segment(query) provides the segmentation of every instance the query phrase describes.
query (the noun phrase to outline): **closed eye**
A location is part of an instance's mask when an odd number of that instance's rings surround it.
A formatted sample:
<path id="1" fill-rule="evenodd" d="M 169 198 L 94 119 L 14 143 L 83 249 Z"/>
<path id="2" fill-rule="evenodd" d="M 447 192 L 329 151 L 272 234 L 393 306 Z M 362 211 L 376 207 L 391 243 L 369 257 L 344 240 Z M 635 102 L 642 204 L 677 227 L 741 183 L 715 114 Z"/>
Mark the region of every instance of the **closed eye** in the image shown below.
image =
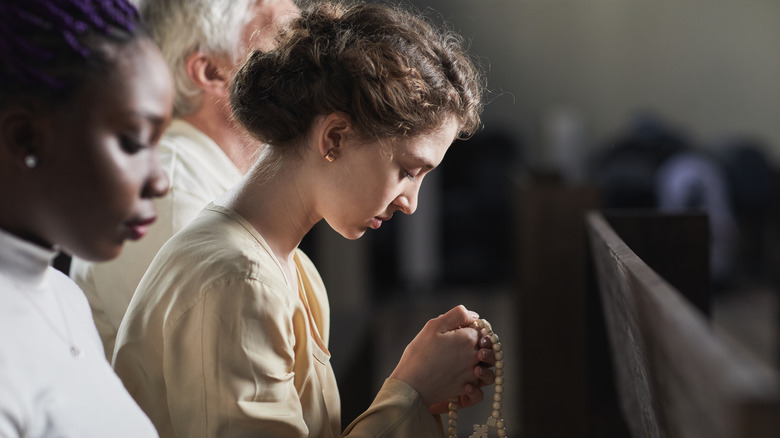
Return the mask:
<path id="1" fill-rule="evenodd" d="M 144 144 L 129 136 L 120 136 L 120 142 L 121 148 L 127 153 L 132 155 L 138 152 L 146 147 Z"/>

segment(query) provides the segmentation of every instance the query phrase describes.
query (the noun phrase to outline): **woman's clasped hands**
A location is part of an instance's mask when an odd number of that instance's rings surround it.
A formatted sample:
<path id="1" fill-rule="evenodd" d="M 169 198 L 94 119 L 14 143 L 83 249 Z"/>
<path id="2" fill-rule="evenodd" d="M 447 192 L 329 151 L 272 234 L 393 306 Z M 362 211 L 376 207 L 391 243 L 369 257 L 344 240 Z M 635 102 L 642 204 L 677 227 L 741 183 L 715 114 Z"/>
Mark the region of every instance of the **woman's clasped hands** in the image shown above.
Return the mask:
<path id="1" fill-rule="evenodd" d="M 491 343 L 484 329 L 476 329 L 471 324 L 480 317 L 474 312 L 470 311 L 460 304 L 446 313 L 428 321 L 422 329 L 406 348 L 391 377 L 403 381 L 411 386 L 417 391 L 432 414 L 439 414 L 447 412 L 449 399 L 457 397 L 460 408 L 471 406 L 482 400 L 483 394 L 481 387 L 492 384 L 495 379 L 495 372 L 492 368 L 496 362 Z"/>

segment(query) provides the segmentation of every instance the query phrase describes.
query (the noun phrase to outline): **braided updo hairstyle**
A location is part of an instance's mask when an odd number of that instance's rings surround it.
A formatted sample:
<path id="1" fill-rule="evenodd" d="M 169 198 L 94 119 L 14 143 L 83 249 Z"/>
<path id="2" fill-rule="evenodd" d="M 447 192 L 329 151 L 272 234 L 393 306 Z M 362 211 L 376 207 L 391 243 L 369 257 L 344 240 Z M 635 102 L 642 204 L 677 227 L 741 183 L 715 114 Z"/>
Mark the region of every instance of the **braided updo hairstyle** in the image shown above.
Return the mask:
<path id="1" fill-rule="evenodd" d="M 350 6 L 332 3 L 319 3 L 301 12 L 301 16 L 290 23 L 278 38 L 278 46 L 274 51 L 252 53 L 235 78 L 231 90 L 231 104 L 235 117 L 257 139 L 274 147 L 294 145 L 307 134 L 315 117 L 339 112 L 347 115 L 358 135 L 374 139 L 415 136 L 432 132 L 452 116 L 459 123 L 459 138 L 468 138 L 479 127 L 482 104 L 482 76 L 466 52 L 461 38 L 452 32 L 440 31 L 421 18 L 403 10 L 383 5 L 358 3 Z"/>
<path id="2" fill-rule="evenodd" d="M 112 44 L 120 45 L 132 41 L 140 34 L 137 10 L 126 0 L 3 0 L 0 5 L 0 103 L 18 96 L 32 96 L 55 102 L 65 101 L 87 80 L 89 71 L 105 67 L 109 59 L 107 49 Z"/>

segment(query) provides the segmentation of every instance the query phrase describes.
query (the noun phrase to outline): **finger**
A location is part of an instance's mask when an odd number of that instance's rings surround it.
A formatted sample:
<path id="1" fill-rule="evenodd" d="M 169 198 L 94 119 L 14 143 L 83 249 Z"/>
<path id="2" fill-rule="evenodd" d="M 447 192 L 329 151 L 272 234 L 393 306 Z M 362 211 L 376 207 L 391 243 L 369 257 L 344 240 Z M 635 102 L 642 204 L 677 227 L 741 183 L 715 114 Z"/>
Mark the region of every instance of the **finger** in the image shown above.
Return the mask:
<path id="1" fill-rule="evenodd" d="M 472 406 L 478 403 L 483 399 L 484 395 L 483 391 L 471 384 L 467 384 L 465 388 L 465 393 L 459 397 L 459 405 L 463 408 L 467 407 Z"/>
<path id="2" fill-rule="evenodd" d="M 477 365 L 474 369 L 474 374 L 478 381 L 480 387 L 490 385 L 495 382 L 495 371 L 491 368 L 486 367 Z"/>
<path id="3" fill-rule="evenodd" d="M 477 351 L 477 357 L 479 361 L 491 366 L 495 365 L 496 361 L 495 352 L 490 348 L 484 348 Z"/>
<path id="4" fill-rule="evenodd" d="M 449 406 L 448 408 L 449 402 L 447 401 L 443 402 L 440 402 L 432 404 L 428 406 L 428 409 L 431 414 L 436 415 L 447 413 L 449 410 Z"/>
<path id="5" fill-rule="evenodd" d="M 480 317 L 476 312 L 467 310 L 464 305 L 458 305 L 446 313 L 436 318 L 435 326 L 439 332 L 444 332 L 451 331 L 468 325 Z"/>

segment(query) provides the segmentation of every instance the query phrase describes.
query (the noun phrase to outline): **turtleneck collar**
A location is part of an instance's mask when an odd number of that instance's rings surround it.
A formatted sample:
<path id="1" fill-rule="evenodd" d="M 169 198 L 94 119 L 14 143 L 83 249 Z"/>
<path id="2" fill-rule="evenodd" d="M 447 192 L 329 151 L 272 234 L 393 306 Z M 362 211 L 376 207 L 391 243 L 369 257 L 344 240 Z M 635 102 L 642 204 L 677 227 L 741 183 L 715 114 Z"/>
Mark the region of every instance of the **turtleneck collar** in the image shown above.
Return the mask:
<path id="1" fill-rule="evenodd" d="M 40 284 L 44 281 L 46 272 L 57 254 L 56 250 L 42 247 L 11 234 L 0 228 L 0 276 L 9 277 L 19 282 L 35 286 Z"/>

